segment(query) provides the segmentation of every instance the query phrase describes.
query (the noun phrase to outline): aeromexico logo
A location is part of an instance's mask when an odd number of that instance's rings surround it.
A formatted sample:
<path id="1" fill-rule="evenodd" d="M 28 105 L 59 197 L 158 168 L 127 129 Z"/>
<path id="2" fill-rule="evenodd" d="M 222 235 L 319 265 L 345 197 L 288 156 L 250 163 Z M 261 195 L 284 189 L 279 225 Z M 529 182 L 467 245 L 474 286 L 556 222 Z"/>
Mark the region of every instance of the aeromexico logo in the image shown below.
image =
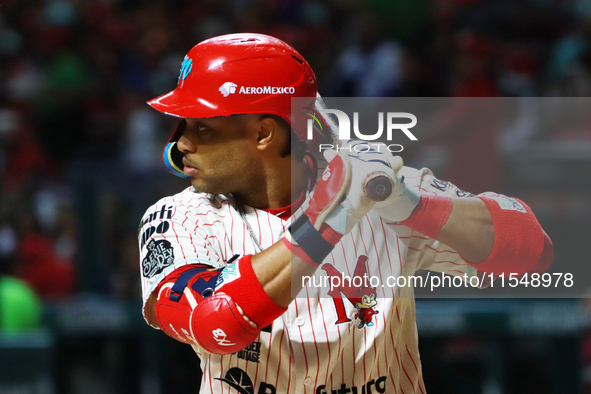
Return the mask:
<path id="1" fill-rule="evenodd" d="M 332 135 L 342 141 L 347 141 L 351 139 L 358 139 L 364 141 L 374 141 L 380 139 L 385 131 L 387 141 L 392 141 L 394 137 L 395 133 L 402 132 L 406 137 L 412 141 L 418 140 L 414 134 L 409 130 L 417 125 L 417 118 L 414 114 L 406 112 L 377 112 L 378 124 L 378 130 L 372 134 L 365 134 L 360 131 L 359 120 L 359 112 L 353 112 L 353 122 L 351 122 L 349 115 L 345 112 L 341 110 L 324 108 L 313 109 L 305 106 L 303 113 L 309 117 L 307 120 L 307 132 L 306 137 L 309 141 L 314 139 L 314 133 L 320 133 L 326 137 Z M 392 144 L 387 146 L 390 152 L 402 152 L 403 146 L 399 144 Z M 320 144 L 319 149 L 321 151 L 325 149 L 335 149 L 339 148 L 329 144 Z M 332 120 L 330 129 L 328 125 L 327 119 Z"/>
<path id="2" fill-rule="evenodd" d="M 235 83 L 231 82 L 226 82 L 220 86 L 218 90 L 224 97 L 228 97 L 231 94 L 295 94 L 295 87 L 287 87 L 265 86 L 239 86 Z"/>
<path id="3" fill-rule="evenodd" d="M 225 97 L 236 92 L 237 85 L 235 83 L 231 82 L 225 82 L 222 86 L 218 87 L 221 94 Z"/>

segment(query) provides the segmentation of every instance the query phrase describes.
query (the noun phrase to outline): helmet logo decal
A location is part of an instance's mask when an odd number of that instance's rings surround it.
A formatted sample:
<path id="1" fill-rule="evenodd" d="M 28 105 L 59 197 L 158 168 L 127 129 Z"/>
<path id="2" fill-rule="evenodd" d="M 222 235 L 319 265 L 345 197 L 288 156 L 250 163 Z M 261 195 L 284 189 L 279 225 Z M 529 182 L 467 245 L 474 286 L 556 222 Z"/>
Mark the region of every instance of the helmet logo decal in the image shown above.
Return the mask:
<path id="1" fill-rule="evenodd" d="M 220 86 L 218 90 L 219 90 L 221 94 L 225 97 L 228 97 L 229 94 L 234 94 L 236 91 L 237 86 L 235 83 L 229 82 L 225 82 L 224 84 Z"/>
<path id="2" fill-rule="evenodd" d="M 187 56 L 185 56 L 181 68 L 178 82 L 176 83 L 179 83 L 185 80 L 192 70 L 192 59 Z"/>

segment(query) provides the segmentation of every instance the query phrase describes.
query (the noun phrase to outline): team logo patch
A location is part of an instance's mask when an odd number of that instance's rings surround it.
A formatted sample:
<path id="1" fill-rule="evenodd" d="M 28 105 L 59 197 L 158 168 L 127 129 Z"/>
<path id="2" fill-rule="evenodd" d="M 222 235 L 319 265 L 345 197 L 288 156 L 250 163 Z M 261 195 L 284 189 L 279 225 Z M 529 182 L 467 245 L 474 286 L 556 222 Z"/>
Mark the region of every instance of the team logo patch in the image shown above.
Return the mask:
<path id="1" fill-rule="evenodd" d="M 157 241 L 151 240 L 147 245 L 147 255 L 142 261 L 142 266 L 143 276 L 147 278 L 151 278 L 160 273 L 167 267 L 172 265 L 174 261 L 174 257 L 173 248 L 170 242 L 166 240 L 161 240 Z"/>
<path id="2" fill-rule="evenodd" d="M 224 84 L 220 86 L 218 90 L 219 90 L 221 94 L 225 97 L 229 97 L 227 96 L 236 92 L 237 85 L 235 83 L 229 82 L 225 82 Z"/>
<path id="3" fill-rule="evenodd" d="M 358 323 L 357 328 L 362 329 L 365 327 L 370 327 L 374 325 L 373 320 L 375 315 L 380 314 L 376 307 L 378 303 L 376 299 L 377 294 L 375 288 L 363 284 L 363 278 L 369 277 L 367 264 L 368 258 L 363 255 L 358 258 L 353 277 L 348 280 L 343 279 L 339 287 L 332 287 L 332 280 L 331 283 L 331 288 L 328 294 L 333 298 L 337 319 L 334 324 L 347 323 L 351 321 L 347 315 L 344 300 L 345 298 L 355 307 L 355 319 L 358 319 Z M 328 277 L 335 277 L 338 279 L 347 278 L 330 263 L 327 263 L 322 266 Z"/>

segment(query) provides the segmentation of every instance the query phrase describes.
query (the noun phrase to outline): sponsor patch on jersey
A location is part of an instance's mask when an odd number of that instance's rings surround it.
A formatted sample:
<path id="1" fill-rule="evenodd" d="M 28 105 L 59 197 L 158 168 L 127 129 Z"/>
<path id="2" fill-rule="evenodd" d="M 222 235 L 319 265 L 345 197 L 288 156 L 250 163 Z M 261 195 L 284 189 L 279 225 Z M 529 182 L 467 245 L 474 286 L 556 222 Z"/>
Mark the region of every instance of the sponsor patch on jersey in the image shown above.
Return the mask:
<path id="1" fill-rule="evenodd" d="M 255 394 L 255 386 L 247 372 L 237 367 L 233 367 L 228 370 L 223 378 L 213 378 L 216 380 L 226 383 L 240 394 Z M 278 391 L 275 386 L 266 382 L 261 382 L 258 388 L 257 394 L 274 394 Z"/>
<path id="2" fill-rule="evenodd" d="M 172 205 L 170 206 L 163 205 L 158 209 L 150 213 L 146 213 L 144 217 L 140 223 L 140 227 L 141 227 L 156 220 L 162 221 L 171 219 L 173 215 L 173 211 L 174 207 Z"/>
<path id="3" fill-rule="evenodd" d="M 386 388 L 387 376 L 382 376 L 377 379 L 372 379 L 365 383 L 360 386 L 349 386 L 348 387 L 346 383 L 342 383 L 337 390 L 329 390 L 325 385 L 321 385 L 316 388 L 315 393 L 318 394 L 346 393 L 360 394 L 381 393 L 386 393 Z"/>
<path id="4" fill-rule="evenodd" d="M 145 257 L 142 261 L 142 272 L 144 277 L 151 278 L 160 273 L 167 267 L 172 265 L 174 261 L 174 257 L 173 248 L 170 242 L 166 240 L 151 240 L 147 245 L 147 253 Z"/>
<path id="5" fill-rule="evenodd" d="M 524 206 L 514 199 L 503 195 L 496 195 L 492 196 L 487 194 L 486 197 L 495 200 L 499 205 L 501 209 L 506 210 L 515 210 L 524 213 L 526 213 Z"/>
<path id="6" fill-rule="evenodd" d="M 261 349 L 261 341 L 254 341 L 249 345 L 245 348 L 233 354 L 235 354 L 238 358 L 248 361 L 252 362 L 259 363 L 260 359 Z"/>
<path id="7" fill-rule="evenodd" d="M 216 283 L 216 289 L 218 289 L 225 284 L 229 283 L 239 278 L 240 278 L 239 261 L 236 262 L 227 266 L 221 271 Z"/>
<path id="8" fill-rule="evenodd" d="M 225 374 L 224 378 L 214 378 L 226 383 L 231 387 L 235 389 L 238 393 L 243 394 L 254 394 L 254 389 L 252 381 L 248 374 L 240 368 L 235 367 L 229 369 Z"/>
<path id="9" fill-rule="evenodd" d="M 141 232 L 140 245 L 141 251 L 146 246 L 153 236 L 158 235 L 163 235 L 169 231 L 172 228 L 170 220 L 173 215 L 173 206 L 162 205 L 158 210 L 146 214 L 144 218 L 140 222 L 138 230 L 138 237 Z"/>

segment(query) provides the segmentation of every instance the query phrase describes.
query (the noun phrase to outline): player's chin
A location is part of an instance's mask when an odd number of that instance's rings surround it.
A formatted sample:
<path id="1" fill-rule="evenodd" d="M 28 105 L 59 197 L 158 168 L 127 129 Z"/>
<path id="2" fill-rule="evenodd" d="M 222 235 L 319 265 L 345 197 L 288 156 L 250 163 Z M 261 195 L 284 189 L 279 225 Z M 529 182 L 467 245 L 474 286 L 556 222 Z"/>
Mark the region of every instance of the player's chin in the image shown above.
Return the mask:
<path id="1" fill-rule="evenodd" d="M 200 179 L 196 179 L 192 178 L 191 180 L 191 184 L 195 190 L 196 192 L 203 193 L 213 193 L 210 191 L 212 187 L 210 187 Z"/>
<path id="2" fill-rule="evenodd" d="M 223 194 L 227 194 L 229 192 L 224 188 L 218 186 L 220 185 L 211 184 L 213 183 L 208 182 L 201 178 L 197 179 L 192 177 L 191 183 L 195 191 L 199 193 Z"/>

